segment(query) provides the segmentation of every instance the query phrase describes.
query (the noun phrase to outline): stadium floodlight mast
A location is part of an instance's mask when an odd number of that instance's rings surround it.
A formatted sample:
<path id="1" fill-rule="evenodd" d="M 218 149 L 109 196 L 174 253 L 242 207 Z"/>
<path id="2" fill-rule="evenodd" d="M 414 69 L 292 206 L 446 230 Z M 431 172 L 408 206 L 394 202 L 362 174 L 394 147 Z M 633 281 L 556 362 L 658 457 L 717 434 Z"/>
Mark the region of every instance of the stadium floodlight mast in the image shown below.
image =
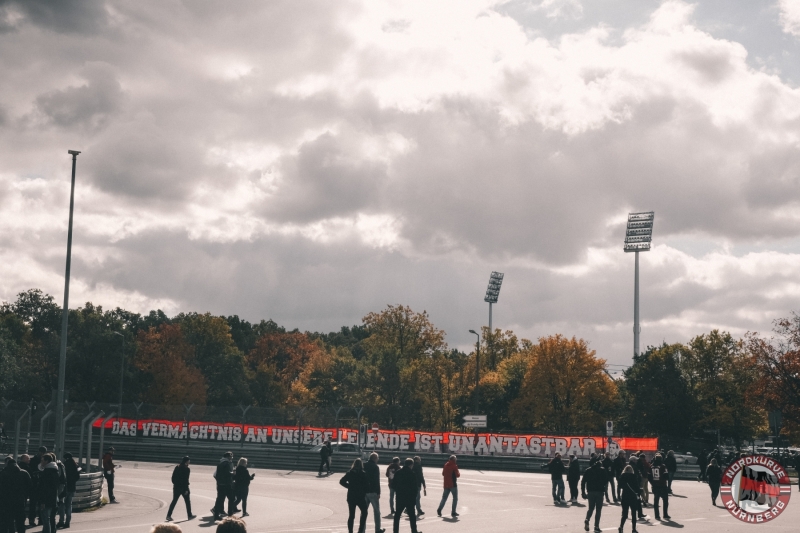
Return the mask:
<path id="1" fill-rule="evenodd" d="M 60 345 L 60 351 L 56 415 L 55 452 L 58 458 L 64 452 L 64 420 L 65 374 L 68 323 L 69 303 L 69 293 L 71 258 L 73 223 L 74 197 L 76 166 L 76 160 L 81 151 L 69 150 L 68 154 L 72 155 L 72 171 L 69 214 L 67 248 L 65 274 L 64 302 L 62 312 L 62 323 Z"/>
<path id="2" fill-rule="evenodd" d="M 634 356 L 638 356 L 640 352 L 639 349 L 640 328 L 639 321 L 639 252 L 649 251 L 651 247 L 653 225 L 654 221 L 654 211 L 642 212 L 629 213 L 624 246 L 625 253 L 631 252 L 635 252 L 635 274 L 634 297 L 634 324 L 633 328 L 634 338 Z"/>
<path id="3" fill-rule="evenodd" d="M 484 301 L 489 303 L 489 334 L 492 335 L 492 304 L 497 303 L 504 275 L 505 274 L 494 271 L 491 274 Z"/>

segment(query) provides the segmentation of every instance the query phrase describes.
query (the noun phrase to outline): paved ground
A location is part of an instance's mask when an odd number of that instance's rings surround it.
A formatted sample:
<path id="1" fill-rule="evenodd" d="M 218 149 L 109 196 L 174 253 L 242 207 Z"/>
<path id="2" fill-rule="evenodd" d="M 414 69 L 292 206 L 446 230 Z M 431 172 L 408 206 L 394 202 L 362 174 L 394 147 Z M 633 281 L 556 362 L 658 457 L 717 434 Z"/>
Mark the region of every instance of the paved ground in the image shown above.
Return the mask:
<path id="1" fill-rule="evenodd" d="M 430 489 L 421 506 L 426 513 L 418 528 L 425 533 L 529 532 L 533 531 L 582 532 L 586 507 L 555 507 L 551 501 L 549 476 L 545 474 L 463 471 L 459 481 L 460 499 L 458 520 L 437 517 L 435 512 L 441 493 L 440 466 L 426 465 L 426 476 Z M 250 490 L 247 524 L 249 532 L 346 533 L 347 508 L 344 489 L 337 484 L 342 473 L 322 478 L 308 472 L 291 472 L 250 468 L 256 475 Z M 75 514 L 70 532 L 104 531 L 124 533 L 149 532 L 150 527 L 164 519 L 171 496 L 170 476 L 174 465 L 151 463 L 124 463 L 117 475 L 117 497 L 121 503 L 104 507 L 94 512 Z M 646 509 L 652 520 L 638 525 L 639 531 L 655 533 L 663 528 L 677 528 L 689 532 L 757 531 L 766 532 L 797 531 L 800 520 L 800 495 L 795 488 L 790 505 L 783 515 L 767 524 L 751 525 L 740 523 L 721 508 L 712 507 L 707 485 L 690 481 L 676 481 L 673 487 L 677 496 L 670 499 L 671 522 L 657 522 L 652 519 L 652 509 Z M 184 503 L 180 500 L 173 516 L 184 532 L 214 532 L 214 525 L 209 512 L 215 497 L 213 467 L 192 465 L 191 484 L 193 510 L 199 517 L 187 522 Z M 603 507 L 602 529 L 615 532 L 619 524 L 620 508 L 612 505 Z M 384 487 L 381 500 L 383 515 L 388 514 L 388 489 Z M 367 523 L 367 532 L 374 532 L 373 520 L 371 515 Z M 401 525 L 401 533 L 411 531 L 405 519 Z M 392 532 L 391 524 L 387 518 L 381 526 Z M 631 531 L 629 521 L 624 531 Z"/>

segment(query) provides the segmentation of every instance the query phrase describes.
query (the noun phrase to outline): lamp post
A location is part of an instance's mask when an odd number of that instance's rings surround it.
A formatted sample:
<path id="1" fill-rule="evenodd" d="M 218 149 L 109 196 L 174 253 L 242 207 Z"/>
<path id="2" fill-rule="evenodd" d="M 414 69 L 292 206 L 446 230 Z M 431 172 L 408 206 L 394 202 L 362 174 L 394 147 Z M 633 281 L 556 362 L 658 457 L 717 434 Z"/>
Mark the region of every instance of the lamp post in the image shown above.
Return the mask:
<path id="1" fill-rule="evenodd" d="M 633 328 L 634 338 L 634 356 L 638 356 L 640 352 L 639 340 L 640 336 L 639 313 L 639 252 L 649 251 L 651 246 L 652 234 L 654 218 L 654 211 L 629 213 L 624 246 L 625 253 L 631 252 L 635 252 L 635 274 L 634 297 L 634 324 Z"/>
<path id="2" fill-rule="evenodd" d="M 504 275 L 505 274 L 494 271 L 491 274 L 484 301 L 489 303 L 489 315 L 488 338 L 486 336 L 488 353 L 493 354 L 491 343 L 493 338 L 492 317 L 492 307 L 493 303 L 497 303 Z M 494 362 L 493 358 L 490 362 Z"/>
<path id="3" fill-rule="evenodd" d="M 119 416 L 121 419 L 122 415 L 123 391 L 124 375 L 125 351 L 125 336 L 121 333 L 115 331 L 113 334 L 122 337 L 122 345 L 121 368 L 120 382 L 119 393 Z"/>
<path id="4" fill-rule="evenodd" d="M 476 363 L 475 386 L 475 403 L 474 414 L 479 414 L 479 377 L 480 361 L 479 357 L 480 343 L 480 334 L 475 331 L 471 329 L 469 332 L 477 336 L 476 351 Z"/>
<path id="5" fill-rule="evenodd" d="M 58 457 L 63 452 L 64 424 L 64 408 L 66 355 L 68 324 L 69 302 L 69 291 L 73 224 L 74 196 L 77 155 L 82 152 L 69 149 L 68 153 L 72 156 L 72 170 L 69 215 L 67 248 L 65 274 L 64 302 L 62 312 L 62 320 L 58 382 L 56 413 L 56 427 L 55 452 Z"/>

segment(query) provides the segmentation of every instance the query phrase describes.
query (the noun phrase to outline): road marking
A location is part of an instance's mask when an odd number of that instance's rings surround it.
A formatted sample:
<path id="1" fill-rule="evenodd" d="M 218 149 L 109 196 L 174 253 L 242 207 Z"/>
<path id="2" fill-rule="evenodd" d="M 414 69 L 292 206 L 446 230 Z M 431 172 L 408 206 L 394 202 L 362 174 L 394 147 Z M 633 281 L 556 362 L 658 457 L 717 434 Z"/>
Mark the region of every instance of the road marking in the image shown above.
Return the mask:
<path id="1" fill-rule="evenodd" d="M 503 492 L 493 491 L 480 490 L 476 492 L 483 493 L 488 493 L 499 494 L 503 494 Z"/>
<path id="2" fill-rule="evenodd" d="M 706 520 L 705 516 L 700 518 L 695 518 L 687 519 L 683 519 L 682 522 L 688 522 L 693 521 Z"/>
<path id="3" fill-rule="evenodd" d="M 528 494 L 524 496 L 526 496 L 540 498 L 545 498 L 545 496 L 539 495 Z"/>

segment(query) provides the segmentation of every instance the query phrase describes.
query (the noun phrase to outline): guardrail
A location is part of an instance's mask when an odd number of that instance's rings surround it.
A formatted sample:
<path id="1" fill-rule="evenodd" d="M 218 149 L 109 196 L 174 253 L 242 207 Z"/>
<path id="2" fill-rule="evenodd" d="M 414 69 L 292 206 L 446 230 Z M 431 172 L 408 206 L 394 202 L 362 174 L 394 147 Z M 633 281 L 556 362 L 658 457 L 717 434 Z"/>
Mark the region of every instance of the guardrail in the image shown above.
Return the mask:
<path id="1" fill-rule="evenodd" d="M 93 472 L 82 472 L 79 479 L 76 484 L 76 492 L 73 498 L 73 511 L 80 511 L 98 507 L 101 503 L 103 480 L 102 471 L 98 470 Z"/>

